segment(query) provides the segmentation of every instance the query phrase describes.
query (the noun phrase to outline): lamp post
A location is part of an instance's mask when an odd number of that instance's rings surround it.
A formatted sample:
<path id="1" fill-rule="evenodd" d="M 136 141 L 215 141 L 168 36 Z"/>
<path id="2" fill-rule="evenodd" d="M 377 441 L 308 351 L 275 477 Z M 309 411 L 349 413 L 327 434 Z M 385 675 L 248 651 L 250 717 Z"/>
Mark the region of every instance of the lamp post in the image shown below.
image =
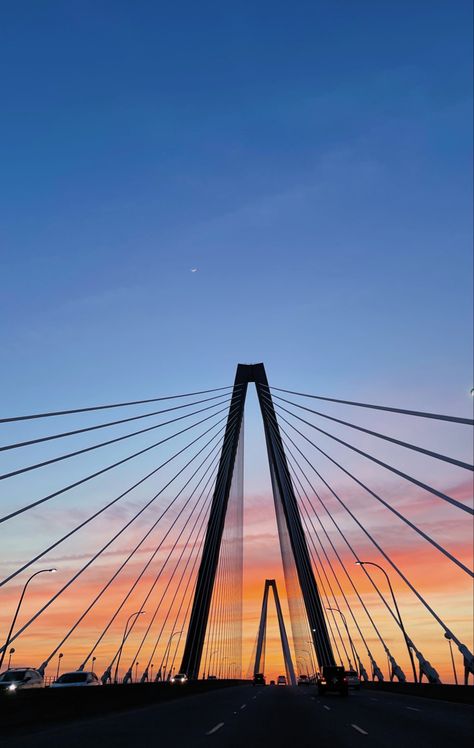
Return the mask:
<path id="1" fill-rule="evenodd" d="M 56 676 L 56 681 L 58 680 L 59 676 L 61 661 L 61 660 L 63 657 L 63 653 L 59 653 L 58 658 L 58 662 Z"/>
<path id="2" fill-rule="evenodd" d="M 95 657 L 97 656 L 93 656 L 92 661 L 92 671 L 94 671 L 94 664 L 97 658 Z"/>
<path id="3" fill-rule="evenodd" d="M 452 647 L 451 636 L 447 633 L 443 634 L 448 641 L 450 652 L 452 665 L 455 682 L 456 685 L 458 685 L 458 681 L 456 668 L 453 654 Z"/>
<path id="4" fill-rule="evenodd" d="M 353 656 L 355 668 L 357 669 L 357 659 L 354 645 L 348 628 L 347 621 L 345 616 L 339 608 L 328 607 L 327 610 L 335 612 L 338 612 L 341 616 L 349 641 Z M 349 661 L 349 667 L 351 668 L 352 664 Z"/>
<path id="5" fill-rule="evenodd" d="M 137 682 L 138 675 L 138 671 L 139 661 L 136 661 L 135 664 L 135 681 Z"/>
<path id="6" fill-rule="evenodd" d="M 123 646 L 127 637 L 128 633 L 128 627 L 131 620 L 135 617 L 135 618 L 142 614 L 145 614 L 145 611 L 138 611 L 131 614 L 127 620 L 125 627 L 123 636 L 119 650 L 118 657 L 115 669 L 114 678 L 114 683 L 117 684 L 118 682 L 118 671 L 122 652 Z"/>
<path id="7" fill-rule="evenodd" d="M 150 682 L 153 682 L 153 671 L 154 665 L 152 662 L 150 668 L 151 669 Z"/>
<path id="8" fill-rule="evenodd" d="M 209 659 L 208 666 L 208 678 L 211 672 L 211 663 L 213 655 L 217 653 L 219 649 L 215 649 L 211 654 Z"/>
<path id="9" fill-rule="evenodd" d="M 20 608 L 24 598 L 26 590 L 31 580 L 38 575 L 42 573 L 53 573 L 58 570 L 55 568 L 48 569 L 42 569 L 36 572 L 29 577 L 24 586 L 15 612 L 12 620 L 11 624 L 3 650 L 0 656 L 0 669 L 1 669 L 8 646 L 9 645 L 13 630 L 15 624 L 19 613 Z"/>
<path id="10" fill-rule="evenodd" d="M 417 683 L 416 669 L 413 657 L 413 654 L 410 647 L 408 637 L 405 630 L 394 592 L 388 575 L 384 568 L 375 562 L 357 560 L 355 563 L 360 566 L 371 565 L 382 571 L 387 581 L 389 587 L 396 612 L 398 617 L 398 621 L 403 634 L 413 671 L 414 678 L 414 682 Z"/>
<path id="11" fill-rule="evenodd" d="M 309 650 L 307 649 L 302 649 L 301 651 L 307 654 L 309 658 L 309 662 L 312 668 L 311 655 L 311 654 Z M 305 659 L 305 663 L 306 671 L 307 676 L 309 677 L 308 664 L 306 661 L 306 657 Z"/>
<path id="12" fill-rule="evenodd" d="M 223 664 L 225 660 L 228 660 L 228 658 L 229 657 L 225 656 L 221 659 L 219 666 L 219 677 L 220 679 L 223 672 Z"/>
<path id="13" fill-rule="evenodd" d="M 314 642 L 311 640 L 306 640 L 306 643 L 310 644 L 311 663 L 311 667 L 313 671 L 312 675 L 315 675 L 317 668 L 315 664 L 315 662 L 313 654 L 314 646 Z"/>
<path id="14" fill-rule="evenodd" d="M 164 678 L 166 681 L 166 676 L 169 654 L 171 643 L 173 637 L 183 632 L 183 630 L 179 630 L 181 631 L 172 632 L 172 633 L 169 638 L 168 641 L 167 645 L 165 649 L 165 653 L 163 657 L 162 664 L 162 666 L 164 662 L 164 672 L 165 678 Z"/>
<path id="15" fill-rule="evenodd" d="M 14 647 L 10 648 L 9 653 L 8 668 L 9 670 L 11 666 L 11 662 L 12 656 L 15 652 L 16 651 Z"/>

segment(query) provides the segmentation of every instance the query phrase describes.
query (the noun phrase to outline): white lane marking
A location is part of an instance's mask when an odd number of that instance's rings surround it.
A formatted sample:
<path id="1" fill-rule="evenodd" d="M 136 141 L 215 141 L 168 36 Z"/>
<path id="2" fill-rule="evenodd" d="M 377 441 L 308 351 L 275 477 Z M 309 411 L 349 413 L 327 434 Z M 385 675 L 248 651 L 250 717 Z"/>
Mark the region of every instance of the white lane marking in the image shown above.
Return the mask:
<path id="1" fill-rule="evenodd" d="M 418 712 L 422 711 L 421 710 L 421 709 L 408 706 L 407 705 L 406 709 Z"/>
<path id="2" fill-rule="evenodd" d="M 355 724 L 351 724 L 352 728 L 353 728 L 360 733 L 364 735 L 368 735 L 368 732 L 364 730 L 357 725 Z"/>
<path id="3" fill-rule="evenodd" d="M 210 735 L 216 732 L 224 726 L 224 723 L 222 722 L 214 726 L 212 729 L 205 733 L 206 735 Z"/>
<path id="4" fill-rule="evenodd" d="M 248 705 L 244 704 L 242 705 L 241 705 L 240 709 L 242 710 L 246 708 L 246 706 Z"/>
<path id="5" fill-rule="evenodd" d="M 331 708 L 329 706 L 325 705 L 324 704 L 324 708 L 329 711 Z"/>

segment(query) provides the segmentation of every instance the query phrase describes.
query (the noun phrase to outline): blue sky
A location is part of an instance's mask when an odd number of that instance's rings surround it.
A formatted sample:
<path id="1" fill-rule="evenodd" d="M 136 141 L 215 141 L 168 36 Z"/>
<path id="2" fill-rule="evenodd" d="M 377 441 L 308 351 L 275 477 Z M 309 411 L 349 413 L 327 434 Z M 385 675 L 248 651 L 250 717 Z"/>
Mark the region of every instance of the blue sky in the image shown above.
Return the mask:
<path id="1" fill-rule="evenodd" d="M 330 394 L 371 394 L 378 399 L 428 406 L 441 400 L 458 413 L 471 407 L 466 394 L 471 385 L 471 11 L 469 2 L 248 2 L 228 3 L 81 2 L 5 3 L 2 9 L 2 68 L 1 185 L 2 331 L 4 362 L 0 380 L 9 412 L 157 394 L 230 383 L 237 361 L 265 361 L 271 381 Z"/>
<path id="2" fill-rule="evenodd" d="M 120 0 L 4 1 L 0 11 L 1 116 L 0 121 L 1 386 L 4 415 L 156 396 L 231 384 L 237 362 L 265 361 L 270 383 L 310 392 L 470 416 L 472 383 L 472 10 L 468 0 L 320 0 L 291 2 L 168 2 Z M 109 499 L 149 463 L 140 465 L 80 491 L 15 524 L 1 542 L 23 558 L 66 525 Z M 438 431 L 431 424 L 391 421 L 372 413 L 372 427 L 468 460 L 471 446 L 457 429 Z M 26 503 L 88 471 L 73 460 L 26 475 L 2 494 L 6 506 Z M 255 507 L 270 489 L 254 392 L 250 393 L 246 425 L 246 471 Z M 414 514 L 423 510 L 390 476 L 375 474 L 375 486 Z M 453 545 L 459 536 L 447 512 L 430 515 L 429 506 L 421 519 Z M 28 423 L 6 429 L 2 442 L 61 430 L 56 423 Z M 447 490 L 457 486 L 453 473 L 425 462 L 419 477 Z M 97 466 L 132 451 L 131 442 L 90 457 Z M 79 537 L 72 551 L 89 552 L 103 527 Z M 34 461 L 23 454 L 4 454 L 5 468 Z M 378 530 L 388 528 L 401 547 L 405 541 L 375 512 L 371 518 Z M 414 465 L 398 451 L 396 463 L 410 470 Z M 105 532 L 124 521 L 119 509 Z M 56 454 L 55 442 L 34 454 Z M 369 426 L 362 413 L 349 415 Z M 359 475 L 374 477 L 367 464 Z"/>

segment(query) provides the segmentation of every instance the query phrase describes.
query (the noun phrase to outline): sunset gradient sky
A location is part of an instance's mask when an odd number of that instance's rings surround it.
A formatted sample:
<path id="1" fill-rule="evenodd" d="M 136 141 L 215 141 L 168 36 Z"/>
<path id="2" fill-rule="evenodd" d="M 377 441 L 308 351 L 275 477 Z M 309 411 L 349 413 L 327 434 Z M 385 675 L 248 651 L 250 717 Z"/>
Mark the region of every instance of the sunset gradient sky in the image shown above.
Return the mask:
<path id="1" fill-rule="evenodd" d="M 472 10 L 470 2 L 307 0 L 295 3 L 261 0 L 234 3 L 105 0 L 5 2 L 0 27 L 0 56 L 5 74 L 2 89 L 0 215 L 2 364 L 0 378 L 4 416 L 185 392 L 232 384 L 237 362 L 264 361 L 271 384 L 312 393 L 471 417 L 472 357 Z M 324 461 L 318 465 L 455 632 L 472 648 L 472 584 L 462 573 Z M 245 515 L 244 672 L 254 643 L 264 579 L 276 577 L 283 599 L 285 592 L 261 423 L 254 393 L 250 390 L 246 415 Z M 2 578 L 168 455 L 168 451 L 145 457 L 0 527 Z M 472 563 L 472 525 L 466 515 L 319 437 L 324 447 L 466 563 Z M 18 641 L 15 664 L 38 664 L 148 524 L 145 516 Z M 32 585 L 20 617 L 26 620 L 151 494 L 144 486 L 129 499 L 46 558 L 59 572 Z M 132 451 L 127 442 L 1 483 L 1 506 L 7 512 Z M 473 458 L 468 429 L 324 406 L 324 410 L 468 461 Z M 472 484 L 464 473 L 361 437 L 358 444 L 465 502 L 472 500 Z M 393 581 L 409 631 L 445 680 L 452 678 L 448 646 L 439 629 L 394 576 Z M 145 559 L 146 552 L 134 561 L 64 648 L 64 667 L 74 667 Z M 400 637 L 341 545 L 340 549 L 404 668 L 409 671 Z M 29 451 L 4 452 L 0 460 L 2 473 L 59 453 L 55 443 Z M 2 429 L 1 444 L 62 429 L 57 423 L 8 424 Z M 2 588 L 0 631 L 5 632 L 27 572 Z M 325 490 L 320 492 L 363 555 L 381 561 Z M 116 648 L 126 616 L 124 610 L 98 653 L 98 671 Z M 270 628 L 268 676 L 283 668 L 273 615 Z M 94 442 L 86 435 L 67 442 L 77 449 Z M 93 421 L 80 415 L 66 425 L 79 428 Z M 133 449 L 150 444 L 150 436 L 134 437 Z M 144 594 L 142 589 L 126 606 L 130 612 Z M 151 481 L 157 491 L 171 472 Z M 385 665 L 381 649 L 374 644 L 376 659 Z"/>

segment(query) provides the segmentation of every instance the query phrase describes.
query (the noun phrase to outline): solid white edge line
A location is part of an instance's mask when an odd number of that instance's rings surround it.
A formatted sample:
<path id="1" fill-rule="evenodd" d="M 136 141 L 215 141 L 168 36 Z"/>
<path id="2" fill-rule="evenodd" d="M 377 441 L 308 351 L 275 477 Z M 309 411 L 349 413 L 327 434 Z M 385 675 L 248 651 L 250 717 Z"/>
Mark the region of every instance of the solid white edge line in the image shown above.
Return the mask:
<path id="1" fill-rule="evenodd" d="M 360 733 L 364 735 L 368 735 L 368 732 L 364 730 L 357 725 L 355 724 L 351 724 L 352 728 L 353 728 Z"/>
<path id="2" fill-rule="evenodd" d="M 210 735 L 214 733 L 224 726 L 224 723 L 222 722 L 214 726 L 212 729 L 205 733 L 206 735 Z"/>
<path id="3" fill-rule="evenodd" d="M 421 710 L 421 709 L 408 706 L 407 705 L 406 709 L 418 712 L 422 711 Z"/>

